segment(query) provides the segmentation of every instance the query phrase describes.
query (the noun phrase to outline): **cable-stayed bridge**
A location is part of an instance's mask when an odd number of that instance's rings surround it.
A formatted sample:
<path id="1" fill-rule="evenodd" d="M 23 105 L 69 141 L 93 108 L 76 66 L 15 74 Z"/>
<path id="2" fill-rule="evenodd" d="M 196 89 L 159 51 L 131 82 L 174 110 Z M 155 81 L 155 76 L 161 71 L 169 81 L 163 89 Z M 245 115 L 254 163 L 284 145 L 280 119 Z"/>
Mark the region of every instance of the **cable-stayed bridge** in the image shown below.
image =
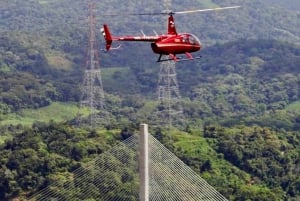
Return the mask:
<path id="1" fill-rule="evenodd" d="M 69 178 L 64 181 L 59 181 L 48 186 L 29 198 L 30 201 L 138 201 L 136 200 L 146 201 L 223 201 L 228 200 L 203 179 L 152 136 L 148 132 L 148 125 L 142 123 L 139 135 L 133 135 L 113 148 L 101 154 L 91 162 L 84 164 L 79 168 L 69 174 Z"/>

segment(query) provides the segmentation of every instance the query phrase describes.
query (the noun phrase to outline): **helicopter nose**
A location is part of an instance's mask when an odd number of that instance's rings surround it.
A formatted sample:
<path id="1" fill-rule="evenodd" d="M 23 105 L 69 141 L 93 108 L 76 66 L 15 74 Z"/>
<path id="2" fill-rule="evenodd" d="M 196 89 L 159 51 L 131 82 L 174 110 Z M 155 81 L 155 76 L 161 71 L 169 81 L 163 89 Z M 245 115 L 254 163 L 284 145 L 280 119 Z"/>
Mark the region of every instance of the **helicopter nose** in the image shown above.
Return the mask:
<path id="1" fill-rule="evenodd" d="M 201 49 L 201 45 L 199 44 L 195 45 L 194 44 L 192 50 L 193 48 L 193 52 L 199 51 Z"/>

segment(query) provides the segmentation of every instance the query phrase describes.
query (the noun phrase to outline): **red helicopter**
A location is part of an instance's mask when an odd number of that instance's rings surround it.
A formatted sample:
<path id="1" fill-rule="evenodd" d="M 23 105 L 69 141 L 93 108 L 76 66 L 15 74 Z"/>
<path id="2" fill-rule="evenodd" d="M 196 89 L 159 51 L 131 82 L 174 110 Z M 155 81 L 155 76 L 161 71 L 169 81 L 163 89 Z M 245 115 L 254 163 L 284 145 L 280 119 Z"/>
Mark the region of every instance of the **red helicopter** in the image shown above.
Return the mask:
<path id="1" fill-rule="evenodd" d="M 231 7 L 224 7 L 208 9 L 175 12 L 150 13 L 146 14 L 129 14 L 132 15 L 169 15 L 168 22 L 168 30 L 167 34 L 151 36 L 147 36 L 143 34 L 142 36 L 112 36 L 108 27 L 105 23 L 101 31 L 106 41 L 106 51 L 109 51 L 111 49 L 119 49 L 117 48 L 111 48 L 112 41 L 136 41 L 151 42 L 151 47 L 153 52 L 160 55 L 157 61 L 158 62 L 169 60 L 179 61 L 188 60 L 198 59 L 201 57 L 193 57 L 191 53 L 201 50 L 201 43 L 199 39 L 193 34 L 189 33 L 177 33 L 176 29 L 173 15 L 176 14 L 192 13 L 197 12 L 214 11 L 219 10 L 237 8 L 241 6 L 235 6 Z M 179 54 L 185 54 L 187 58 L 185 59 L 181 59 L 175 56 Z M 169 59 L 161 59 L 162 55 L 169 55 Z"/>

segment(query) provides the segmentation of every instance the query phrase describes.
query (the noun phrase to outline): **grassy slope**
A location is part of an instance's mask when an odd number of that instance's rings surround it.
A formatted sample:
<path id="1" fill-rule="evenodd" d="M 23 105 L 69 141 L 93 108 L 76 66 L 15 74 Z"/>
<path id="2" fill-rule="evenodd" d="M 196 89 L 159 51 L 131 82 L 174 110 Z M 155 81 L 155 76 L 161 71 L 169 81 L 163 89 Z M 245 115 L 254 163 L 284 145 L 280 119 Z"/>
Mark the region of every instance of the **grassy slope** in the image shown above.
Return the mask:
<path id="1" fill-rule="evenodd" d="M 236 191 L 241 191 L 246 190 L 250 192 L 256 192 L 256 193 L 262 189 L 269 193 L 272 191 L 264 186 L 260 184 L 256 184 L 248 185 L 251 180 L 251 175 L 242 170 L 225 160 L 222 154 L 217 153 L 209 144 L 206 138 L 203 137 L 201 132 L 199 135 L 199 130 L 191 134 L 189 134 L 182 132 L 172 132 L 175 139 L 175 144 L 174 142 L 175 149 L 179 150 L 183 153 L 184 157 L 188 157 L 190 159 L 188 165 L 197 173 L 211 185 L 218 188 L 217 189 L 220 193 L 227 197 L 229 200 L 233 200 L 237 193 Z M 209 161 L 211 165 L 210 170 L 201 171 L 198 165 L 202 165 L 204 161 Z"/>
<path id="2" fill-rule="evenodd" d="M 0 121 L 0 125 L 15 125 L 19 124 L 26 125 L 30 125 L 36 121 L 47 122 L 51 120 L 58 122 L 66 121 L 75 118 L 79 113 L 84 115 L 85 117 L 89 112 L 88 108 L 82 109 L 81 108 L 79 112 L 78 103 L 71 103 L 53 102 L 52 104 L 46 107 L 41 108 L 37 109 L 27 109 L 21 110 L 17 113 L 12 113 L 4 116 L 4 120 Z M 119 76 L 124 77 L 129 72 L 129 68 L 121 67 L 114 68 L 102 68 L 102 74 L 103 82 L 111 88 L 117 89 L 120 88 L 120 82 L 115 83 L 115 79 L 120 79 Z M 118 78 L 115 78 L 117 73 Z M 124 83 L 121 83 L 121 87 Z"/>
<path id="3" fill-rule="evenodd" d="M 285 109 L 287 111 L 289 111 L 295 113 L 300 114 L 300 101 L 295 101 L 297 102 L 294 102 L 288 105 Z"/>
<path id="4" fill-rule="evenodd" d="M 36 110 L 34 109 L 29 109 L 21 110 L 19 113 L 15 114 L 10 114 L 5 116 L 4 120 L 0 122 L 0 125 L 10 125 L 8 124 L 17 125 L 17 124 L 30 125 L 37 121 L 46 122 L 50 122 L 48 121 L 53 120 L 59 122 L 69 120 L 73 118 L 78 114 L 79 110 L 77 104 L 73 103 L 66 103 L 54 102 L 50 105 Z M 87 110 L 84 112 L 87 113 Z"/>
<path id="5" fill-rule="evenodd" d="M 36 121 L 47 122 L 53 120 L 57 122 L 61 122 L 73 119 L 79 114 L 88 115 L 89 111 L 88 108 L 80 109 L 80 112 L 78 107 L 78 103 L 54 102 L 52 104 L 46 107 L 41 108 L 37 109 L 26 109 L 22 110 L 17 113 L 12 113 L 4 116 L 4 120 L 0 121 L 0 125 L 11 125 L 9 124 L 15 125 L 19 124 L 26 125 L 30 125 Z M 107 85 L 113 88 L 120 88 L 120 86 L 116 86 L 121 83 L 115 83 L 114 78 L 116 73 L 122 76 L 126 75 L 130 69 L 122 67 L 117 67 L 115 68 L 106 68 L 102 69 L 102 73 L 103 81 Z"/>
<path id="6" fill-rule="evenodd" d="M 113 81 L 112 78 L 113 80 L 113 75 L 118 72 L 125 74 L 126 73 L 129 71 L 129 67 L 112 67 L 108 68 L 102 68 L 102 74 L 101 74 L 103 78 L 104 79 L 108 80 Z"/>
<path id="7" fill-rule="evenodd" d="M 48 53 L 45 55 L 47 59 L 49 65 L 52 67 L 56 69 L 65 70 L 71 70 L 72 66 L 72 62 L 66 58 L 66 57 L 63 53 L 59 52 L 51 52 L 53 53 Z"/>
<path id="8" fill-rule="evenodd" d="M 237 176 L 239 176 L 239 179 L 246 181 L 250 179 L 250 176 L 244 172 L 241 171 L 228 162 L 210 146 L 205 138 L 200 134 L 188 134 L 179 132 L 174 135 L 176 143 L 174 143 L 175 149 L 181 148 L 179 149 L 186 154 L 184 155 L 194 158 L 201 158 L 202 161 L 209 160 L 211 163 L 211 169 L 209 174 L 207 173 L 201 176 L 207 179 L 211 180 L 215 179 L 219 177 L 236 177 L 234 181 L 238 180 Z M 199 171 L 198 169 L 194 171 Z M 222 178 L 225 179 L 227 178 Z"/>
<path id="9" fill-rule="evenodd" d="M 4 143 L 6 139 L 7 140 L 12 138 L 12 136 L 0 136 L 0 145 Z"/>

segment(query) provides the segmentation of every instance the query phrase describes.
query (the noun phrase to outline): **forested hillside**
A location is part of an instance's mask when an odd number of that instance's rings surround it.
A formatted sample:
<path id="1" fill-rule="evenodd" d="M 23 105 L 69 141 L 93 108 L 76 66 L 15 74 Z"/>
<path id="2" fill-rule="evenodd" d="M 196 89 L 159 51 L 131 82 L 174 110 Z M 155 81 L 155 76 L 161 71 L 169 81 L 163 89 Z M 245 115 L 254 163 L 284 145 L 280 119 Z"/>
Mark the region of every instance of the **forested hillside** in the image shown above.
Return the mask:
<path id="1" fill-rule="evenodd" d="M 150 132 L 182 160 L 230 200 L 238 201 L 243 200 L 272 201 L 291 200 L 295 201 L 299 199 L 299 152 L 300 148 L 298 132 L 292 132 L 264 127 L 254 126 L 223 127 L 212 125 L 207 125 L 201 130 L 191 130 L 187 132 L 172 130 L 150 129 Z M 7 200 L 16 197 L 24 197 L 29 196 L 36 191 L 51 184 L 51 190 L 59 199 L 67 199 L 75 193 L 80 197 L 80 187 L 70 189 L 77 192 L 64 192 L 64 185 L 70 185 L 69 178 L 77 179 L 77 175 L 73 171 L 80 167 L 84 167 L 84 163 L 92 160 L 100 154 L 116 145 L 119 140 L 124 140 L 137 131 L 133 124 L 128 129 L 127 125 L 118 124 L 124 129 L 107 129 L 95 130 L 80 128 L 75 128 L 67 124 L 60 124 L 53 122 L 46 124 L 40 122 L 34 124 L 31 129 L 20 126 L 11 126 L 7 129 L 1 128 L 2 133 L 10 134 L 14 136 L 0 146 L 1 155 L 0 184 L 0 200 Z M 111 184 L 120 183 L 122 176 L 122 170 L 117 168 L 116 172 L 108 171 L 106 174 Z M 118 198 L 127 196 L 116 190 L 111 196 Z M 124 185 L 124 190 L 133 193 L 128 186 Z M 119 163 L 116 159 L 112 158 L 110 162 Z M 127 173 L 126 177 L 133 177 L 132 173 Z M 90 188 L 98 188 L 91 183 Z"/>
<path id="2" fill-rule="evenodd" d="M 299 100 L 299 74 L 300 52 L 299 47 L 280 42 L 263 40 L 241 40 L 231 43 L 210 47 L 203 51 L 203 59 L 200 65 L 183 64 L 179 69 L 180 75 L 182 75 L 181 86 L 184 93 L 194 101 L 198 102 L 200 106 L 199 111 L 194 108 L 190 111 L 195 115 L 196 112 L 204 117 L 212 113 L 218 118 L 223 118 L 228 119 L 232 118 L 245 123 L 257 123 L 263 125 L 271 126 L 275 124 L 261 119 L 257 121 L 257 118 L 263 118 L 267 115 L 271 115 L 274 121 L 277 115 L 277 110 L 285 110 L 291 104 Z M 293 111 L 286 120 L 288 121 L 298 117 L 297 111 Z"/>
<path id="3" fill-rule="evenodd" d="M 284 1 L 276 0 L 265 0 L 265 2 L 270 3 L 271 3 L 274 8 L 276 6 L 285 8 L 297 11 L 299 11 L 300 6 L 300 2 L 296 0 L 288 0 Z"/>
<path id="4" fill-rule="evenodd" d="M 156 95 L 159 65 L 156 61 L 158 55 L 153 54 L 148 43 L 124 43 L 119 50 L 106 53 L 101 51 L 105 44 L 99 31 L 98 34 L 101 69 L 105 94 L 105 106 L 111 116 L 103 127 L 95 129 L 73 127 L 75 121 L 76 105 L 81 97 L 80 86 L 86 61 L 86 55 L 88 27 L 87 20 L 89 0 L 1 0 L 0 6 L 0 200 L 8 200 L 18 197 L 24 198 L 51 183 L 58 180 L 58 186 L 53 189 L 58 192 L 59 186 L 68 179 L 72 171 L 135 132 L 141 122 L 150 124 L 151 133 L 187 164 L 230 200 L 275 201 L 273 200 L 295 201 L 300 199 L 299 165 L 300 157 L 300 73 L 300 20 L 299 1 L 259 0 L 248 1 L 240 0 L 188 0 L 184 1 L 172 0 L 172 8 L 163 8 L 160 1 L 135 1 L 105 0 L 97 2 L 97 31 L 103 23 L 108 23 L 114 35 L 141 35 L 141 30 L 148 35 L 166 32 L 166 16 L 127 16 L 126 13 L 150 13 L 170 9 L 176 11 L 238 5 L 242 8 L 208 13 L 196 13 L 188 15 L 175 15 L 177 32 L 190 32 L 198 36 L 202 43 L 202 50 L 194 54 L 202 56 L 201 60 L 177 63 L 176 67 L 184 119 L 183 126 L 173 130 L 168 130 L 162 127 L 152 129 L 151 125 L 164 120 L 155 115 L 157 100 Z M 103 14 L 119 14 L 120 16 L 108 17 Z"/>
<path id="5" fill-rule="evenodd" d="M 222 6 L 241 5 L 241 9 L 236 9 L 217 12 L 185 15 L 180 15 L 176 16 L 177 26 L 179 32 L 193 32 L 203 40 L 204 44 L 210 44 L 219 41 L 223 41 L 234 40 L 240 38 L 253 38 L 280 39 L 299 43 L 299 10 L 293 11 L 281 8 L 283 3 L 271 3 L 267 1 L 244 1 L 240 0 L 230 1 L 202 1 L 188 0 L 183 4 L 179 1 L 172 2 L 172 8 L 167 8 L 177 11 L 192 9 L 198 9 Z M 53 37 L 51 43 L 57 47 L 72 51 L 78 49 L 78 43 L 82 44 L 82 36 L 86 35 L 86 29 L 87 5 L 89 1 L 73 1 L 69 0 L 59 1 L 42 1 L 38 0 L 24 1 L 15 0 L 11 1 L 5 0 L 1 4 L 1 11 L 0 25 L 1 29 L 25 31 L 31 33 L 36 33 L 39 35 L 47 35 Z M 152 1 L 145 1 L 122 3 L 118 0 L 109 1 L 105 0 L 97 3 L 98 23 L 99 26 L 104 23 L 110 24 L 115 34 L 139 34 L 140 30 L 144 30 L 145 34 L 153 34 L 153 29 L 159 33 L 166 32 L 166 17 L 162 16 L 144 17 L 126 16 L 126 13 L 132 13 L 155 12 L 165 10 L 160 2 Z M 297 1 L 291 1 L 285 4 L 295 8 L 299 7 Z M 111 17 L 103 16 L 106 14 L 120 14 L 120 17 Z M 115 9 L 117 4 L 118 10 Z M 70 46 L 69 50 L 66 45 Z"/>

